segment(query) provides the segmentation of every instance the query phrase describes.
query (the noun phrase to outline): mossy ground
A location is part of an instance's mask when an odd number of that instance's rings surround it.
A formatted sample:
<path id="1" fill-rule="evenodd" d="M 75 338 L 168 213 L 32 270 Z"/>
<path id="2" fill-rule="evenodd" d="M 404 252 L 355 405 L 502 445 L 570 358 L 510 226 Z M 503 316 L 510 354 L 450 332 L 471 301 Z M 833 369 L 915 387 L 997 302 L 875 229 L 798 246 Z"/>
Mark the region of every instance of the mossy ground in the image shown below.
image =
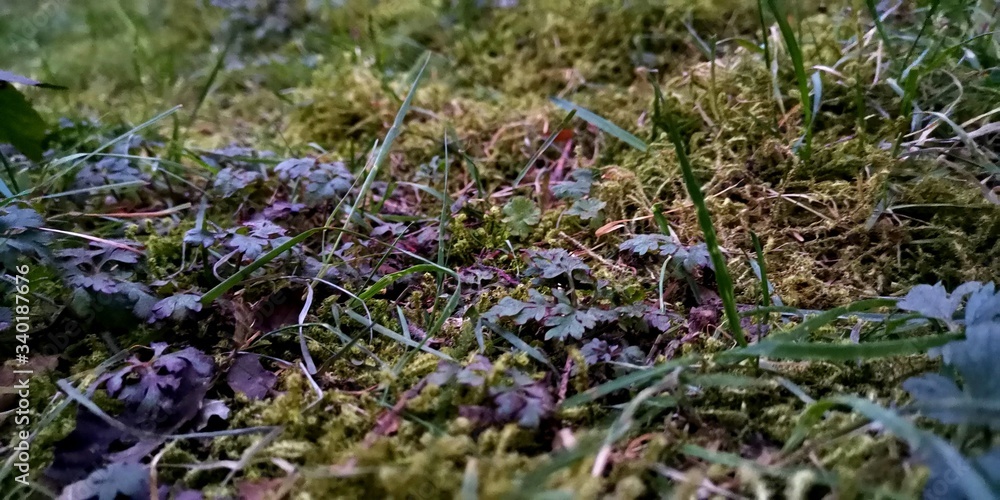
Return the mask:
<path id="1" fill-rule="evenodd" d="M 600 0 L 521 2 L 510 8 L 483 8 L 464 2 L 358 0 L 305 15 L 283 39 L 269 40 L 267 55 L 282 61 L 224 69 L 185 134 L 192 151 L 235 143 L 292 154 L 320 150 L 360 171 L 371 148 L 390 128 L 425 50 L 433 54 L 381 180 L 410 182 L 466 196 L 466 208 L 449 220 L 447 265 L 459 269 L 479 262 L 517 277 L 524 264 L 513 249 L 565 248 L 583 257 L 610 286 L 608 304 L 625 305 L 657 294 L 660 267 L 619 254 L 618 244 L 630 235 L 659 232 L 651 212 L 657 203 L 683 243 L 698 243 L 702 234 L 681 177 L 676 151 L 664 133 L 651 134 L 655 83 L 670 97 L 669 109 L 677 118 L 744 305 L 760 301 L 760 287 L 742 252 L 752 254 L 751 233 L 760 236 L 774 293 L 792 308 L 827 309 L 863 298 L 900 294 L 914 284 L 995 279 L 1000 258 L 1000 207 L 983 194 L 982 176 L 947 165 L 931 154 L 901 154 L 893 142 L 911 141 L 901 99 L 878 80 L 883 63 L 849 43 L 864 14 L 830 5 L 796 11 L 806 68 L 822 67 L 823 95 L 813 127 L 813 155 L 807 162 L 793 149 L 804 128 L 793 72 L 777 32 L 768 38 L 779 69 L 772 74 L 758 52 L 731 38 L 758 39 L 757 2 L 747 0 L 639 1 L 624 7 Z M 631 394 L 621 390 L 606 400 L 563 411 L 535 430 L 508 424 L 482 428 L 459 414 L 459 406 L 481 404 L 487 392 L 429 385 L 407 394 L 438 366 L 438 358 L 373 333 L 325 367 L 312 383 L 296 369 L 280 369 L 279 397 L 256 402 L 228 394 L 231 427 L 282 426 L 283 432 L 242 466 L 239 483 L 282 477 L 281 491 L 292 498 L 463 498 L 472 487 L 480 499 L 501 498 L 533 488 L 559 489 L 576 498 L 650 498 L 669 489 L 679 496 L 697 491 L 697 477 L 749 494 L 764 489 L 797 498 L 869 496 L 875 487 L 917 496 L 924 473 L 903 466 L 909 452 L 891 436 L 864 431 L 861 417 L 839 413 L 810 429 L 806 449 L 780 454 L 806 404 L 776 381 L 784 378 L 815 399 L 848 392 L 884 402 L 902 400 L 901 379 L 936 366 L 924 356 L 859 362 L 774 364 L 769 374 L 737 368 L 766 382 L 762 386 L 709 388 L 685 401 L 679 410 L 649 410 L 618 441 L 600 474 L 593 474 L 596 450 L 530 485 L 573 442 L 601 441 Z M 178 101 L 193 107 L 218 54 L 209 52 L 218 18 L 190 15 L 204 10 L 177 0 L 156 11 L 90 9 L 86 15 L 116 17 L 140 43 L 134 53 L 121 50 L 126 34 L 111 30 L 90 31 L 19 51 L 10 68 L 71 86 L 66 94 L 31 93 L 47 112 L 121 118 L 138 122 Z M 648 152 L 639 152 L 580 120 L 529 168 L 524 188 L 541 208 L 541 219 L 527 238 L 510 235 L 500 207 L 514 193 L 509 184 L 566 114 L 547 100 L 551 95 L 571 100 L 648 141 Z M 481 349 L 473 320 L 506 296 L 527 297 L 527 281 L 476 295 L 461 321 L 444 325 L 435 348 L 465 363 L 478 351 L 493 360 L 492 378 L 515 366 L 537 378 L 560 377 L 487 332 Z M 160 480 L 231 494 L 224 470 L 185 471 L 172 465 L 239 459 L 259 436 L 172 443 L 160 459 Z M 182 242 L 193 216 L 124 232 L 145 247 L 150 280 L 173 280 L 171 290 L 203 286 L 208 277 L 177 275 L 186 263 Z M 401 332 L 400 315 L 425 329 L 442 303 L 434 276 L 427 275 L 366 302 L 374 322 Z M 596 169 L 592 198 L 606 202 L 601 222 L 621 221 L 607 232 L 563 214 L 569 205 L 549 196 L 548 179 L 583 167 Z M 970 98 L 933 86 L 943 76 L 933 71 L 918 94 L 925 109 L 953 101 L 956 122 L 972 119 L 1000 105 L 995 88 L 970 84 Z M 201 324 L 181 324 L 169 339 L 202 347 L 221 358 L 239 329 L 228 312 L 214 309 Z M 814 483 L 805 472 L 763 478 L 746 468 L 711 466 L 684 453 L 685 444 L 736 454 L 777 470 L 805 466 L 837 475 L 834 488 Z M 281 187 L 214 203 L 206 218 L 218 221 L 267 206 Z M 285 360 L 300 357 L 298 338 L 290 330 L 255 344 L 256 351 Z M 545 350 L 557 367 L 579 355 L 578 346 L 545 342 L 529 327 L 518 333 L 531 346 Z M 249 305 L 276 293 L 302 295 L 302 288 L 264 280 L 228 300 Z M 94 335 L 69 352 L 92 352 L 74 364 L 73 374 L 94 368 L 109 354 Z M 337 353 L 343 341 L 328 328 L 307 327 L 310 352 Z M 682 347 L 676 354 L 725 350 L 730 345 L 716 324 L 710 333 Z M 440 200 L 416 189 L 403 193 L 410 214 L 440 214 Z M 118 346 L 145 344 L 169 334 L 151 326 L 116 331 Z M 669 279 L 662 300 L 683 310 L 695 301 L 686 281 Z M 40 434 L 35 446 L 44 450 L 69 431 L 72 419 L 67 411 Z M 614 373 L 582 371 L 568 381 L 570 395 L 614 377 Z M 333 297 L 312 310 L 311 321 L 340 325 Z M 299 230 L 324 224 L 323 213 L 295 222 Z M 980 79 L 974 70 L 948 63 L 957 78 Z M 399 422 L 392 432 L 375 432 L 387 413 Z M 701 376 L 732 371 L 709 363 L 694 370 Z M 699 48 L 707 39 L 720 41 L 713 60 Z M 841 342 L 845 332 L 831 328 L 816 337 Z M 657 340 L 621 335 L 649 351 Z M 41 379 L 36 393 L 51 395 L 53 381 Z M 666 469 L 679 471 L 688 482 L 663 477 Z M 357 333 L 365 328 L 347 320 L 343 329 Z M 444 165 L 444 141 L 456 146 Z M 713 286 L 708 274 L 695 277 L 701 286 Z M 972 154 L 951 142 L 955 156 Z M 92 227 L 118 234 L 125 227 Z M 676 327 L 668 341 L 687 333 Z"/>

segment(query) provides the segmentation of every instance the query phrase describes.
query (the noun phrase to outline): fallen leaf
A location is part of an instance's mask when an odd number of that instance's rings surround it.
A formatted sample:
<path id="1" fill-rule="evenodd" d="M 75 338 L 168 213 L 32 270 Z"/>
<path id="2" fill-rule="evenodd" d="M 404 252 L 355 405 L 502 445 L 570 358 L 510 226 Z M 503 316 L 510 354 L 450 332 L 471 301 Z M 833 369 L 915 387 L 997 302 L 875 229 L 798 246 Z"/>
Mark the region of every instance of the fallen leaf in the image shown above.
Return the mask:
<path id="1" fill-rule="evenodd" d="M 277 380 L 277 376 L 263 367 L 260 360 L 260 356 L 255 354 L 241 353 L 236 356 L 235 361 L 228 371 L 226 378 L 227 383 L 234 391 L 245 395 L 252 400 L 264 399 L 273 388 Z"/>

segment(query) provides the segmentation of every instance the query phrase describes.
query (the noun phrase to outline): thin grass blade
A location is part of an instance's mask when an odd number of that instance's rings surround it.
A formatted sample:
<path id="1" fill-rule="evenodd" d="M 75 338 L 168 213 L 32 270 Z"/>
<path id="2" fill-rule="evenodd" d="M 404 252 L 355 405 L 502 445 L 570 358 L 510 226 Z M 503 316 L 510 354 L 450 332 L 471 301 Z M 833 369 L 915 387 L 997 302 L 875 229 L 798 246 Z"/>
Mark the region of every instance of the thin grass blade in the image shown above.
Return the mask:
<path id="1" fill-rule="evenodd" d="M 575 111 L 577 116 L 598 128 L 608 134 L 619 139 L 640 151 L 646 152 L 648 148 L 647 144 L 637 137 L 604 118 L 594 113 L 571 102 L 555 97 L 549 99 L 559 107 L 567 111 Z"/>
<path id="2" fill-rule="evenodd" d="M 719 295 L 722 299 L 730 331 L 740 346 L 747 346 L 747 341 L 742 329 L 736 304 L 734 286 L 728 270 L 726 261 L 721 251 L 709 211 L 706 204 L 705 198 L 688 157 L 685 146 L 675 119 L 671 114 L 664 114 L 662 127 L 666 129 L 675 148 L 687 191 L 696 208 L 699 225 L 703 233 L 707 248 L 714 266 L 715 276 Z M 661 101 L 662 107 L 662 95 L 657 85 L 656 88 L 657 99 Z"/>

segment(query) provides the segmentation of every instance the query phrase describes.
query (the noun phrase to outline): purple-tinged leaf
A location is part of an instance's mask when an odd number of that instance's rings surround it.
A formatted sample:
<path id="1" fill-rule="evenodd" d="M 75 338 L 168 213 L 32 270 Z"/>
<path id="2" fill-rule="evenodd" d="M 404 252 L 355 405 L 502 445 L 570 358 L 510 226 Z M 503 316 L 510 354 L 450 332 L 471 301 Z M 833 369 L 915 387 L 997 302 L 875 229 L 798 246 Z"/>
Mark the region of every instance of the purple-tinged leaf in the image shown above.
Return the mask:
<path id="1" fill-rule="evenodd" d="M 644 234 L 635 236 L 619 244 L 619 249 L 623 251 L 627 251 L 641 256 L 650 253 L 655 253 L 665 255 L 672 255 L 676 250 L 678 246 L 672 238 L 661 234 Z"/>
<path id="2" fill-rule="evenodd" d="M 476 387 L 483 385 L 485 378 L 493 368 L 493 366 L 489 359 L 480 355 L 476 355 L 471 362 L 456 374 L 455 378 L 456 382 L 462 385 Z"/>
<path id="3" fill-rule="evenodd" d="M 44 227 L 44 218 L 34 210 L 29 208 L 24 208 L 14 205 L 9 205 L 0 209 L 0 230 L 6 234 L 15 234 L 18 230 L 22 231 L 26 229 Z"/>
<path id="4" fill-rule="evenodd" d="M 191 229 L 186 232 L 183 238 L 184 243 L 205 248 L 210 247 L 215 244 L 218 236 L 214 233 L 204 229 Z"/>
<path id="5" fill-rule="evenodd" d="M 264 253 L 264 247 L 268 244 L 268 240 L 250 235 L 244 235 L 236 233 L 232 235 L 225 245 L 228 248 L 234 250 L 243 255 L 244 260 L 254 260 Z"/>
<path id="6" fill-rule="evenodd" d="M 713 269 L 713 265 L 711 259 L 707 246 L 703 243 L 685 248 L 679 248 L 674 255 L 676 259 L 680 260 L 682 266 L 690 273 L 700 268 L 708 268 Z"/>
<path id="7" fill-rule="evenodd" d="M 657 308 L 652 306 L 647 306 L 647 310 L 642 317 L 650 327 L 661 332 L 666 332 L 671 328 L 674 315 L 661 311 Z"/>
<path id="8" fill-rule="evenodd" d="M 0 208 L 0 263 L 8 269 L 13 269 L 21 256 L 30 255 L 41 258 L 47 258 L 50 253 L 48 245 L 51 240 L 51 235 L 37 229 L 44 226 L 44 219 L 34 210 L 12 204 L 5 207 Z"/>
<path id="9" fill-rule="evenodd" d="M 302 183 L 304 198 L 307 202 L 315 204 L 337 199 L 347 194 L 353 185 L 354 178 L 343 162 L 321 163 L 314 159 L 304 158 L 286 160 L 277 165 L 275 171 L 281 180 Z"/>
<path id="10" fill-rule="evenodd" d="M 428 383 L 432 385 L 441 386 L 445 385 L 453 380 L 457 383 L 467 386 L 476 387 L 483 385 L 485 378 L 493 368 L 493 366 L 489 359 L 481 355 L 477 355 L 466 366 L 462 366 L 456 363 L 447 361 L 441 361 L 436 371 L 428 377 Z"/>
<path id="11" fill-rule="evenodd" d="M 499 318 L 513 317 L 516 324 L 523 325 L 530 321 L 540 321 L 544 319 L 548 313 L 549 303 L 547 299 L 534 289 L 530 289 L 529 294 L 530 302 L 525 302 L 519 301 L 510 297 L 504 297 L 497 305 L 493 307 L 484 314 L 484 318 L 493 321 Z"/>
<path id="12" fill-rule="evenodd" d="M 277 236 L 285 235 L 287 231 L 282 227 L 267 219 L 261 218 L 257 218 L 244 223 L 244 226 L 250 228 L 252 235 L 259 238 L 268 239 Z"/>
<path id="13" fill-rule="evenodd" d="M 580 352 L 587 364 L 592 365 L 601 362 L 608 362 L 612 360 L 612 349 L 606 341 L 595 338 L 582 346 Z"/>
<path id="14" fill-rule="evenodd" d="M 942 283 L 931 285 L 918 285 L 912 288 L 903 299 L 898 302 L 896 306 L 903 310 L 918 313 L 928 318 L 938 319 L 953 325 L 953 317 L 966 296 L 979 290 L 983 285 L 978 282 L 968 282 L 959 286 L 949 295 Z"/>
<path id="15" fill-rule="evenodd" d="M 259 171 L 246 170 L 230 167 L 219 171 L 216 176 L 213 185 L 213 189 L 218 192 L 224 197 L 228 198 L 233 196 L 240 191 L 257 182 L 263 179 L 263 175 Z"/>
<path id="16" fill-rule="evenodd" d="M 607 310 L 596 308 L 589 308 L 588 313 L 592 315 L 598 323 L 609 323 L 617 321 L 619 318 L 619 312 L 615 309 Z"/>
<path id="17" fill-rule="evenodd" d="M 151 315 L 148 322 L 153 323 L 159 320 L 170 318 L 175 321 L 182 321 L 186 319 L 194 313 L 201 311 L 202 307 L 200 300 L 200 296 L 195 294 L 179 294 L 159 300 L 152 308 Z"/>
<path id="18" fill-rule="evenodd" d="M 527 276 L 538 276 L 549 280 L 564 276 L 576 277 L 574 273 L 578 272 L 586 275 L 590 273 L 590 269 L 581 259 L 562 249 L 548 249 L 550 250 L 532 251 L 528 252 L 530 264 L 523 274 Z"/>
<path id="19" fill-rule="evenodd" d="M 71 286 L 89 289 L 99 293 L 108 294 L 113 294 L 118 291 L 117 283 L 111 276 L 104 273 L 98 273 L 93 275 L 79 274 L 72 274 L 66 277 L 67 283 Z"/>
<path id="20" fill-rule="evenodd" d="M 211 400 L 205 399 L 202 404 L 197 415 L 194 419 L 193 424 L 193 428 L 199 431 L 207 427 L 210 421 L 213 417 L 223 421 L 228 420 L 230 413 L 229 407 L 222 400 Z"/>
<path id="21" fill-rule="evenodd" d="M 990 283 L 981 287 L 969 298 L 965 311 L 965 340 L 952 342 L 940 348 L 945 363 L 955 368 L 962 376 L 966 392 L 972 397 L 978 399 L 1000 399 L 997 382 L 1000 378 L 1000 363 L 996 363 L 1000 355 L 1000 293 L 996 292 L 994 284 Z"/>
<path id="22" fill-rule="evenodd" d="M 463 284 L 478 286 L 484 281 L 488 282 L 492 280 L 496 277 L 496 272 L 491 268 L 477 264 L 469 267 L 464 268 L 459 271 L 459 277 Z"/>
<path id="23" fill-rule="evenodd" d="M 149 470 L 144 466 L 137 463 L 111 463 L 105 468 L 96 470 L 84 479 L 76 482 L 65 487 L 58 500 L 80 500 L 85 499 L 114 500 L 119 498 L 142 499 L 149 499 Z"/>
<path id="24" fill-rule="evenodd" d="M 203 409 L 219 414 L 220 408 L 216 405 L 206 406 L 205 395 L 210 388 L 214 369 L 212 358 L 191 347 L 167 354 L 167 343 L 155 343 L 150 346 L 154 356 L 146 362 L 135 356 L 129 357 L 124 366 L 101 376 L 89 390 L 93 391 L 102 384 L 109 395 L 123 402 L 125 407 L 116 418 L 126 426 L 159 434 L 173 433 L 185 425 L 196 423 L 195 419 Z M 83 406 L 77 410 L 76 428 L 65 438 L 56 444 L 53 462 L 44 474 L 58 485 L 65 485 L 77 481 L 111 462 L 138 463 L 163 443 L 161 438 L 139 438 L 110 426 Z"/>
<path id="25" fill-rule="evenodd" d="M 515 383 L 511 386 L 496 388 L 490 391 L 496 406 L 495 417 L 499 422 L 508 422 L 515 421 L 523 427 L 535 428 L 553 412 L 555 404 L 551 392 L 542 382 L 536 381 L 518 371 L 511 371 Z"/>
<path id="26" fill-rule="evenodd" d="M 301 203 L 293 203 L 286 201 L 277 201 L 263 209 L 263 216 L 268 219 L 281 219 L 301 212 L 306 209 L 306 205 Z"/>
<path id="27" fill-rule="evenodd" d="M 274 167 L 274 171 L 278 174 L 280 180 L 287 181 L 296 181 L 307 176 L 318 163 L 316 159 L 310 158 L 298 158 L 296 159 L 288 159 L 283 161 Z"/>
<path id="28" fill-rule="evenodd" d="M 461 370 L 461 366 L 451 361 L 441 360 L 436 371 L 428 376 L 428 382 L 430 385 L 443 386 L 452 380 L 457 374 Z"/>
<path id="29" fill-rule="evenodd" d="M 226 375 L 226 382 L 234 392 L 242 393 L 252 400 L 264 399 L 273 388 L 277 380 L 277 376 L 263 367 L 260 360 L 260 356 L 255 354 L 239 353 Z"/>
<path id="30" fill-rule="evenodd" d="M 554 338 L 564 340 L 569 337 L 580 339 L 587 330 L 595 326 L 598 318 L 588 310 L 579 310 L 565 304 L 557 304 L 552 310 L 552 314 L 546 318 L 544 324 L 550 328 L 545 335 L 546 340 Z"/>

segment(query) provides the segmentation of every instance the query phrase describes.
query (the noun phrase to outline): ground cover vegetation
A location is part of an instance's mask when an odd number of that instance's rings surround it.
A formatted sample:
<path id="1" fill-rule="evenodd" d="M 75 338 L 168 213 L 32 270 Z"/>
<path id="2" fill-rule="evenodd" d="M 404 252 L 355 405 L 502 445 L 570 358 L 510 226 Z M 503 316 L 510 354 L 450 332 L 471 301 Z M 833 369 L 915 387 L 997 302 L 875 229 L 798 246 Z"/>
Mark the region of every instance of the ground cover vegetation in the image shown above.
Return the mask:
<path id="1" fill-rule="evenodd" d="M 16 0 L 0 5 L 0 191 L 0 257 L 4 270 L 0 323 L 4 386 L 15 383 L 15 370 L 31 368 L 30 427 L 18 428 L 15 396 L 0 396 L 3 498 L 615 498 L 1000 498 L 1000 367 L 1000 267 L 1000 208 L 997 155 L 1000 67 L 996 4 L 986 0 L 874 1 L 682 0 L 210 0 L 43 2 Z M 16 468 L 20 430 L 30 434 L 30 474 Z M 31 348 L 28 360 L 12 356 L 23 342 Z M 28 310 L 31 333 L 15 328 Z"/>

